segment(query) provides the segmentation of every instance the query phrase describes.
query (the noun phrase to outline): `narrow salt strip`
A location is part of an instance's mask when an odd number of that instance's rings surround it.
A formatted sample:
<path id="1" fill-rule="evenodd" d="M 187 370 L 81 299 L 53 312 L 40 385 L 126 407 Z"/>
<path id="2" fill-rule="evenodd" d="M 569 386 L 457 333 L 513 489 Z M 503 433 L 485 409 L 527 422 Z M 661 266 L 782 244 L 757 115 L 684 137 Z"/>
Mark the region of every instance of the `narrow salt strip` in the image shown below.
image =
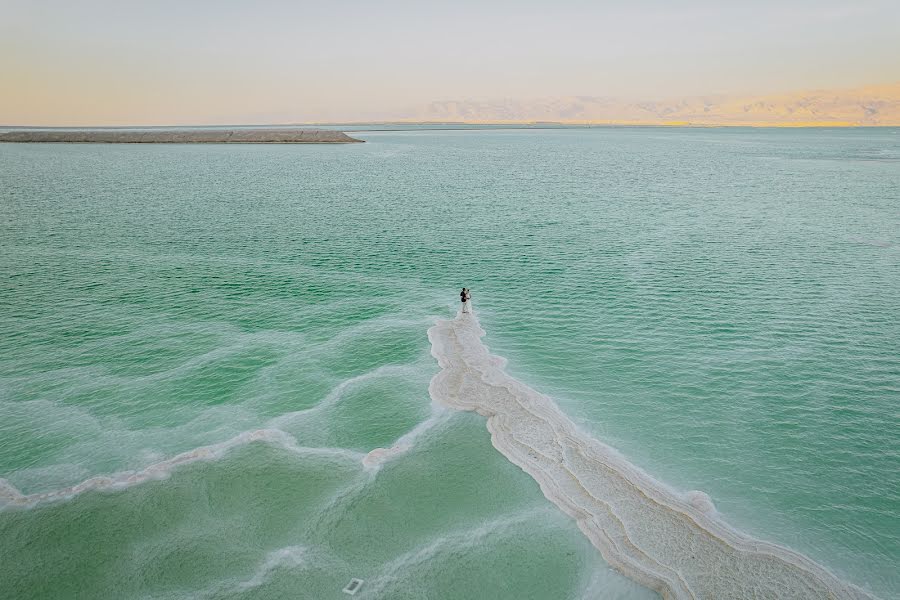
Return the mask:
<path id="1" fill-rule="evenodd" d="M 873 598 L 867 592 L 834 576 L 828 570 L 799 553 L 740 533 L 719 519 L 707 494 L 696 491 L 680 494 L 645 473 L 614 450 L 580 430 L 553 401 L 502 371 L 506 361 L 491 355 L 481 340 L 485 333 L 472 313 L 449 320 L 440 320 L 428 331 L 432 352 L 442 370 L 432 379 L 429 390 L 435 400 L 457 409 L 475 411 L 486 417 L 494 447 L 536 480 L 545 496 L 573 519 L 611 565 L 638 582 L 672 599 L 819 598 L 852 599 Z"/>
<path id="2" fill-rule="evenodd" d="M 21 493 L 5 479 L 0 479 L 0 509 L 7 507 L 32 507 L 43 503 L 70 499 L 89 490 L 119 490 L 148 481 L 168 478 L 174 468 L 199 461 L 209 461 L 218 459 L 234 448 L 256 442 L 262 442 L 277 446 L 302 456 L 312 456 L 361 463 L 365 455 L 342 448 L 322 448 L 298 446 L 295 439 L 284 431 L 269 428 L 243 432 L 224 442 L 194 449 L 136 471 L 126 471 L 106 476 L 93 477 L 75 485 L 54 491 L 25 495 Z"/>

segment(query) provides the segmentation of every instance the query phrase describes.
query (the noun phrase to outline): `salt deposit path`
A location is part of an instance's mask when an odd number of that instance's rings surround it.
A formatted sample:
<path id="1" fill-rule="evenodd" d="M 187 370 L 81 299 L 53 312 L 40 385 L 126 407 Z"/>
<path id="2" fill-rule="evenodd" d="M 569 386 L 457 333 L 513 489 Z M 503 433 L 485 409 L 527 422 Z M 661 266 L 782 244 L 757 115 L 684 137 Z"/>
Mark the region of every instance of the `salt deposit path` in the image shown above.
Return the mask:
<path id="1" fill-rule="evenodd" d="M 485 334 L 474 314 L 464 314 L 452 320 L 440 320 L 428 331 L 433 353 L 442 370 L 431 380 L 430 393 L 435 400 L 460 410 L 474 411 L 486 417 L 494 447 L 536 480 L 545 496 L 573 519 L 610 564 L 629 577 L 671 599 L 822 598 L 848 599 L 871 598 L 866 592 L 839 579 L 817 563 L 787 548 L 755 539 L 732 528 L 721 520 L 708 496 L 702 492 L 678 493 L 645 473 L 614 450 L 577 428 L 552 400 L 505 373 L 505 359 L 491 355 L 481 339 Z"/>

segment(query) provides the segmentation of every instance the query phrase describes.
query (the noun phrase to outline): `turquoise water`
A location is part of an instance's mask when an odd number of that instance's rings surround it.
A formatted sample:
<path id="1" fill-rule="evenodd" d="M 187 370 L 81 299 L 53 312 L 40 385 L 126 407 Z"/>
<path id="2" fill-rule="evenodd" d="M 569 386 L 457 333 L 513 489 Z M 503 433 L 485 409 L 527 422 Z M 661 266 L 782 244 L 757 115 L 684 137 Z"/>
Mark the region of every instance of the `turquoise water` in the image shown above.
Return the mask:
<path id="1" fill-rule="evenodd" d="M 0 598 L 346 597 L 340 591 L 352 576 L 366 579 L 359 598 L 653 598 L 654 594 L 610 568 L 573 522 L 549 503 L 533 480 L 493 449 L 482 417 L 434 406 L 427 385 L 438 369 L 425 331 L 438 319 L 454 315 L 458 287 L 469 285 L 491 352 L 507 357 L 507 372 L 553 398 L 581 427 L 675 490 L 704 490 L 726 522 L 754 536 L 790 547 L 883 599 L 900 596 L 900 355 L 900 130 L 610 129 L 364 132 L 367 144 L 340 146 L 0 145 L 0 476 L 9 506 L 0 510 Z M 394 446 L 403 450 L 364 466 L 367 452 Z M 70 489 L 99 475 L 113 478 L 78 490 Z"/>

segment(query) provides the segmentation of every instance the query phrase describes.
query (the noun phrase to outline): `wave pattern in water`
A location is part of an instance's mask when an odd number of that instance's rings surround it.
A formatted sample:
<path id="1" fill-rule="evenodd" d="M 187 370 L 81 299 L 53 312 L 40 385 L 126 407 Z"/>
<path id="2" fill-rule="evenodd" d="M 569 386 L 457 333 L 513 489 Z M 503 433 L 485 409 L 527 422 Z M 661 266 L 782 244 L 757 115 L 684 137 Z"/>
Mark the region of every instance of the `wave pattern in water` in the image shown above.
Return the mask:
<path id="1" fill-rule="evenodd" d="M 475 411 L 487 417 L 494 447 L 538 481 L 544 495 L 572 518 L 610 564 L 640 583 L 659 591 L 664 597 L 677 599 L 766 597 L 855 599 L 872 598 L 865 591 L 842 581 L 807 557 L 780 546 L 754 539 L 722 523 L 706 493 L 695 491 L 680 495 L 628 462 L 616 451 L 579 430 L 552 400 L 504 373 L 504 359 L 491 355 L 480 339 L 485 333 L 475 316 L 468 313 L 453 320 L 439 320 L 428 332 L 433 354 L 442 369 L 429 384 L 432 398 L 458 409 Z"/>

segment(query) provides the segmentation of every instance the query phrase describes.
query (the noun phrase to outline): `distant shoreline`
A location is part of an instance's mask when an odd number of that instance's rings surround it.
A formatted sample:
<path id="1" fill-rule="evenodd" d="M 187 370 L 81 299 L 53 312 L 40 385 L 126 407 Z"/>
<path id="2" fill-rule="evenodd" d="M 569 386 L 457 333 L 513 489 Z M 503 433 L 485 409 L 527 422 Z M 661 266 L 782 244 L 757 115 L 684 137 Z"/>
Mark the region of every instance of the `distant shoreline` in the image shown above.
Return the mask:
<path id="1" fill-rule="evenodd" d="M 504 129 L 570 129 L 611 128 L 733 129 L 881 129 L 900 128 L 900 123 L 896 124 L 864 125 L 852 123 L 834 122 L 788 123 L 748 123 L 744 124 L 732 123 L 724 124 L 683 122 L 676 123 L 670 122 L 565 122 L 539 121 L 507 122 L 431 122 L 427 121 L 405 122 L 371 122 L 319 123 L 309 126 L 326 127 L 339 127 L 346 132 L 362 131 L 356 127 L 371 127 L 384 126 L 389 131 L 395 131 L 402 127 L 426 128 L 436 130 L 444 129 L 448 130 L 485 128 Z M 375 129 L 367 129 L 365 131 L 378 131 Z"/>
<path id="2" fill-rule="evenodd" d="M 734 129 L 881 129 L 900 128 L 900 124 L 860 124 L 841 122 L 781 123 L 730 123 L 726 124 L 681 122 L 606 122 L 522 121 L 360 121 L 356 122 L 326 122 L 287 124 L 159 125 L 73 126 L 0 125 L 0 141 L 9 134 L 26 132 L 38 134 L 87 133 L 96 134 L 128 133 L 134 135 L 147 133 L 166 132 L 182 134 L 186 132 L 209 133 L 228 133 L 237 137 L 229 142 L 255 143 L 247 139 L 241 139 L 247 135 L 271 135 L 278 132 L 317 132 L 331 135 L 358 132 L 400 131 L 404 128 L 442 130 L 514 129 L 518 130 L 541 129 L 639 128 Z M 350 139 L 309 141 L 287 141 L 275 139 L 256 143 L 349 143 L 365 141 L 345 136 Z M 154 140 L 141 140 L 133 143 L 152 143 Z M 193 143 L 201 143 L 206 140 L 199 140 Z"/>
<path id="3" fill-rule="evenodd" d="M 368 123 L 318 124 L 318 126 L 339 126 L 348 133 L 425 130 L 434 131 L 520 130 L 602 129 L 653 129 L 657 128 L 676 129 L 893 129 L 900 128 L 900 124 L 894 125 L 817 124 L 798 124 L 794 125 L 756 124 L 752 125 L 744 124 L 673 124 L 651 123 L 552 123 L 546 122 L 534 123 L 447 123 L 409 122 L 411 123 Z M 373 127 L 384 127 L 380 130 Z"/>
<path id="4" fill-rule="evenodd" d="M 166 128 L 148 129 L 136 128 L 98 129 L 87 128 L 77 129 L 44 129 L 30 128 L 26 129 L 14 128 L 0 133 L 0 142 L 23 143 L 233 143 L 282 144 L 331 144 L 362 143 L 363 141 L 349 136 L 340 131 L 291 127 L 269 128 L 237 128 L 225 129 L 203 128 Z"/>

